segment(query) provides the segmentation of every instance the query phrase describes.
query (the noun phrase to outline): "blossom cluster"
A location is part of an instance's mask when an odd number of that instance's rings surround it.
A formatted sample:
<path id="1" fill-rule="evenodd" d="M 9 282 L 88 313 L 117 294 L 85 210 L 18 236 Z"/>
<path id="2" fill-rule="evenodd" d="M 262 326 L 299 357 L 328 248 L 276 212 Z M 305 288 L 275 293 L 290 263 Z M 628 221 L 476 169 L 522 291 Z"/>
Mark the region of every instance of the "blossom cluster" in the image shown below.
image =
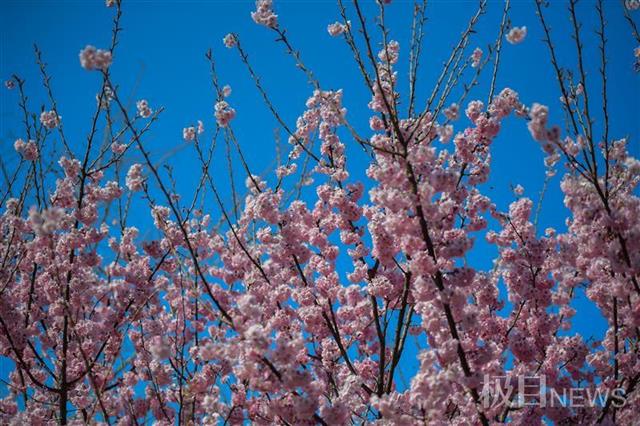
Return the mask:
<path id="1" fill-rule="evenodd" d="M 273 11 L 273 0 L 256 0 L 256 11 L 251 12 L 251 16 L 255 23 L 269 27 L 274 28 L 278 26 L 277 15 Z"/>
<path id="2" fill-rule="evenodd" d="M 215 108 L 214 115 L 219 126 L 224 127 L 228 125 L 231 120 L 235 118 L 236 112 L 226 101 L 221 100 L 215 104 Z"/>
<path id="3" fill-rule="evenodd" d="M 53 129 L 59 126 L 61 117 L 55 111 L 51 110 L 52 111 L 43 111 L 40 116 L 40 123 L 48 129 Z"/>
<path id="4" fill-rule="evenodd" d="M 138 115 L 143 118 L 148 118 L 152 115 L 153 111 L 150 107 L 147 100 L 142 99 L 136 102 L 136 106 Z"/>
<path id="5" fill-rule="evenodd" d="M 35 141 L 31 140 L 26 142 L 22 139 L 17 139 L 14 144 L 14 149 L 22 155 L 25 160 L 32 161 L 38 158 L 39 153 L 38 148 Z"/>
<path id="6" fill-rule="evenodd" d="M 88 70 L 106 70 L 111 64 L 112 60 L 112 56 L 111 51 L 100 49 L 98 49 L 92 45 L 88 45 L 79 53 L 80 63 L 82 67 Z"/>

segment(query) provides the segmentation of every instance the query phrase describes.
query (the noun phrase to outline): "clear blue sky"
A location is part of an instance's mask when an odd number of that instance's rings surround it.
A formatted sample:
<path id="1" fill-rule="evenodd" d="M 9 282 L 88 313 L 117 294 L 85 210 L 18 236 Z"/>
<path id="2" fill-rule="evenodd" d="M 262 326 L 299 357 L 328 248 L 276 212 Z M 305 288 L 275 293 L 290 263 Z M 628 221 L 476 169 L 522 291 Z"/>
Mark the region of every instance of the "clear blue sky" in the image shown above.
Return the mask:
<path id="1" fill-rule="evenodd" d="M 221 41 L 226 32 L 238 32 L 251 60 L 284 120 L 292 127 L 312 89 L 277 43 L 272 32 L 254 24 L 249 15 L 254 8 L 250 1 L 124 1 L 123 31 L 111 71 L 122 95 L 148 99 L 152 108 L 167 108 L 144 141 L 157 160 L 167 155 L 176 175 L 178 190 L 188 194 L 195 185 L 199 169 L 194 156 L 182 141 L 182 128 L 203 119 L 211 137 L 214 95 L 209 80 L 209 69 L 203 53 L 212 47 L 222 84 L 230 84 L 234 91 L 228 100 L 239 114 L 232 124 L 253 171 L 263 172 L 275 157 L 273 130 L 278 125 L 266 108 L 235 51 L 226 50 Z M 98 73 L 84 71 L 78 63 L 78 51 L 89 43 L 101 48 L 109 46 L 113 9 L 106 9 L 103 1 L 62 1 L 4 0 L 0 17 L 0 79 L 5 80 L 14 72 L 26 80 L 32 109 L 49 108 L 33 56 L 33 42 L 38 44 L 47 63 L 70 145 L 80 148 L 84 142 L 100 82 Z M 276 1 L 276 11 L 290 38 L 325 89 L 343 88 L 349 121 L 363 134 L 368 134 L 369 96 L 344 40 L 328 36 L 326 26 L 340 17 L 335 1 Z M 549 104 L 552 110 L 551 121 L 563 125 L 558 98 L 558 90 L 532 0 L 512 2 L 511 19 L 515 26 L 527 25 L 529 34 L 521 45 L 504 44 L 498 89 L 509 86 L 519 92 L 522 102 Z M 604 1 L 609 43 L 611 137 L 630 136 L 632 153 L 638 157 L 640 76 L 633 70 L 633 50 L 635 46 L 618 1 Z M 503 211 L 514 198 L 509 185 L 522 184 L 536 202 L 543 180 L 542 151 L 529 135 L 522 120 L 510 119 L 492 148 L 493 166 L 490 184 L 482 188 Z M 430 1 L 418 85 L 419 106 L 425 102 L 443 62 L 478 4 L 474 1 L 439 1 Z M 0 94 L 0 153 L 7 164 L 17 163 L 12 141 L 22 136 L 16 91 L 1 89 Z M 396 0 L 388 8 L 388 23 L 392 37 L 401 43 L 399 74 L 404 93 L 407 86 L 407 58 L 412 2 Z M 575 56 L 566 8 L 554 1 L 547 13 L 562 64 L 573 64 Z M 598 23 L 593 1 L 582 1 L 578 9 L 587 40 L 588 81 L 597 80 L 597 45 L 593 31 Z M 557 175 L 550 183 L 540 218 L 540 230 L 551 225 L 563 231 L 565 214 Z M 489 1 L 488 13 L 481 19 L 471 46 L 484 48 L 496 38 L 503 2 Z M 595 309 L 580 295 L 574 329 L 584 334 L 600 336 L 605 328 Z M 479 268 L 489 269 L 495 252 L 480 240 L 468 260 Z M 365 159 L 350 142 L 352 177 L 363 176 Z M 218 183 L 226 182 L 225 160 L 221 156 L 214 166 Z M 480 100 L 486 101 L 488 71 L 474 92 Z M 136 224 L 143 232 L 149 228 L 146 212 Z M 373 2 L 364 0 L 370 19 L 374 16 Z M 236 184 L 242 188 L 243 176 L 237 177 Z"/>

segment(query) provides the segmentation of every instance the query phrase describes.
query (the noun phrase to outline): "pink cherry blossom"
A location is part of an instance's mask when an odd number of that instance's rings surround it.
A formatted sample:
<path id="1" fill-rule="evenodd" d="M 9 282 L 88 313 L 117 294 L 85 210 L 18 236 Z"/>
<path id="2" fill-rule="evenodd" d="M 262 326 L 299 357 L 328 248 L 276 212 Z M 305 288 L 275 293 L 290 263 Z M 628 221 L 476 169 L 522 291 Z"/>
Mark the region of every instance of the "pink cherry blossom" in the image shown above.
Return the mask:
<path id="1" fill-rule="evenodd" d="M 140 191 L 143 189 L 143 185 L 145 181 L 143 174 L 143 168 L 141 164 L 136 163 L 131 166 L 128 171 L 126 177 L 126 185 L 129 190 L 134 191 Z"/>
<path id="2" fill-rule="evenodd" d="M 514 27 L 510 29 L 506 36 L 507 41 L 512 44 L 518 44 L 522 42 L 525 38 L 527 34 L 527 29 L 526 25 L 521 27 Z"/>
<path id="3" fill-rule="evenodd" d="M 444 110 L 444 114 L 448 120 L 454 121 L 458 119 L 459 117 L 459 105 L 456 103 L 452 103 L 449 107 Z"/>
<path id="4" fill-rule="evenodd" d="M 480 64 L 483 54 L 483 50 L 478 47 L 476 47 L 472 53 L 471 58 L 472 63 L 471 65 L 473 68 L 477 68 Z"/>
<path id="5" fill-rule="evenodd" d="M 524 187 L 523 187 L 519 184 L 514 187 L 513 191 L 516 195 L 520 196 L 524 194 Z"/>
<path id="6" fill-rule="evenodd" d="M 143 99 L 136 102 L 137 112 L 140 117 L 145 118 L 149 118 L 152 114 L 153 112 L 149 105 L 147 100 Z"/>
<path id="7" fill-rule="evenodd" d="M 27 142 L 21 139 L 17 139 L 14 144 L 14 149 L 22 155 L 25 160 L 32 161 L 36 160 L 39 156 L 39 152 L 36 144 L 32 139 Z"/>
<path id="8" fill-rule="evenodd" d="M 336 21 L 336 22 L 327 26 L 327 30 L 329 34 L 333 37 L 340 35 L 345 32 L 347 28 L 346 27 L 345 25 L 341 23 Z"/>
<path id="9" fill-rule="evenodd" d="M 186 141 L 192 141 L 195 139 L 196 133 L 196 128 L 192 126 L 183 129 L 183 139 Z"/>
<path id="10" fill-rule="evenodd" d="M 82 67 L 88 70 L 106 70 L 111 64 L 112 60 L 112 56 L 111 52 L 106 50 L 98 49 L 91 45 L 87 45 L 79 54 L 80 59 L 80 63 Z"/>
<path id="11" fill-rule="evenodd" d="M 269 27 L 273 28 L 278 27 L 277 16 L 273 11 L 273 0 L 256 0 L 256 11 L 251 12 L 251 16 L 255 23 Z"/>
<path id="12" fill-rule="evenodd" d="M 235 118 L 236 113 L 234 109 L 230 107 L 226 101 L 220 101 L 215 104 L 215 109 L 214 114 L 218 125 L 222 127 L 226 127 L 233 118 Z"/>
<path id="13" fill-rule="evenodd" d="M 61 117 L 54 111 L 43 111 L 40 116 L 40 123 L 48 129 L 53 129 L 59 126 Z"/>
<path id="14" fill-rule="evenodd" d="M 237 44 L 237 40 L 234 34 L 230 33 L 229 32 L 223 39 L 223 43 L 228 49 L 232 48 Z"/>
<path id="15" fill-rule="evenodd" d="M 122 144 L 117 142 L 113 142 L 110 147 L 112 152 L 115 154 L 119 155 L 125 152 L 127 147 L 125 144 Z"/>
<path id="16" fill-rule="evenodd" d="M 625 0 L 625 7 L 629 10 L 639 10 L 640 8 L 640 0 Z"/>

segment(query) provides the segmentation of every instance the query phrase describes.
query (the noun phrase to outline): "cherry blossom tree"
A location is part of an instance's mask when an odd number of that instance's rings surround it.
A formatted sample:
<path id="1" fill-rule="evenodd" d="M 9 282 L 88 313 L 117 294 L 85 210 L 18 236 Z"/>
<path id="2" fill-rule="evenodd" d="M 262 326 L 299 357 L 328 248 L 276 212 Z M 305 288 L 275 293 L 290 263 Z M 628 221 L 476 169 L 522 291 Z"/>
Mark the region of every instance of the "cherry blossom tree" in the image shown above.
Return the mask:
<path id="1" fill-rule="evenodd" d="M 141 98 L 131 109 L 112 76 L 126 3 L 106 0 L 113 22 L 111 46 L 83 48 L 79 65 L 100 77 L 95 110 L 83 145 L 69 144 L 42 52 L 35 50 L 49 104 L 41 113 L 29 109 L 25 80 L 14 74 L 5 85 L 16 93 L 23 116 L 23 136 L 13 144 L 21 159 L 14 170 L 5 172 L 0 204 L 0 355 L 11 364 L 0 409 L 2 424 L 362 424 L 544 424 L 634 424 L 640 404 L 640 200 L 637 195 L 640 161 L 628 154 L 627 140 L 609 132 L 606 11 L 602 0 L 593 5 L 600 24 L 594 39 L 580 28 L 574 0 L 567 2 L 577 60 L 569 67 L 560 67 L 544 2 L 532 1 L 542 27 L 566 120 L 566 130 L 549 121 L 549 107 L 521 99 L 515 89 L 499 87 L 502 49 L 524 42 L 528 27 L 511 25 L 509 0 L 504 1 L 494 43 L 483 50 L 473 44 L 477 27 L 488 6 L 486 0 L 478 1 L 423 105 L 417 99 L 427 1 L 415 1 L 408 54 L 389 35 L 384 17 L 391 1 L 378 1 L 376 16 L 368 16 L 359 1 L 337 3 L 338 21 L 328 24 L 328 33 L 345 41 L 371 97 L 361 106 L 369 110 L 369 133 L 358 132 L 342 102 L 347 93 L 324 87 L 305 63 L 270 0 L 258 0 L 250 18 L 274 36 L 313 90 L 295 124 L 287 123 L 265 89 L 238 34 L 227 34 L 222 44 L 239 55 L 261 97 L 286 136 L 290 148 L 285 160 L 267 178 L 250 169 L 233 128 L 236 115 L 230 88 L 219 81 L 213 52 L 207 52 L 216 100 L 210 125 L 202 122 L 185 127 L 182 134 L 197 157 L 200 174 L 192 199 L 186 200 L 174 191 L 173 176 L 156 166 L 144 138 L 164 110 Z M 535 203 L 518 186 L 508 211 L 500 211 L 482 188 L 500 164 L 492 164 L 491 147 L 507 119 L 527 128 L 546 156 L 547 175 L 561 174 L 568 229 L 538 229 Z M 597 343 L 571 331 L 572 299 L 581 287 L 609 324 L 606 334 Z M 246 177 L 246 191 L 233 189 L 233 200 L 224 200 L 211 170 L 218 139 L 240 156 L 235 171 Z M 498 390 L 513 390 L 516 377 L 545 377 L 533 396 L 511 391 L 504 402 L 487 393 L 489 377 L 505 377 Z M 145 241 L 129 219 L 131 199 L 141 199 L 159 237 Z M 489 271 L 465 261 L 477 238 L 485 238 L 499 253 Z M 601 404 L 572 406 L 545 405 L 541 400 L 575 389 L 601 398 Z M 368 157 L 365 181 L 357 180 L 347 157 L 347 146 L 358 146 Z M 413 339 L 427 342 L 416 349 L 418 367 L 402 386 L 399 373 Z M 599 46 L 600 75 L 587 79 L 583 50 L 585 42 Z M 404 55 L 409 61 L 409 90 L 402 94 L 397 65 Z M 482 99 L 468 99 L 483 72 L 490 75 L 490 85 L 481 88 Z M 621 7 L 636 39 L 635 1 Z M 144 160 L 126 167 L 125 158 L 134 151 Z M 310 197 L 300 197 L 302 187 L 310 189 Z M 103 125 L 109 137 L 98 140 Z"/>

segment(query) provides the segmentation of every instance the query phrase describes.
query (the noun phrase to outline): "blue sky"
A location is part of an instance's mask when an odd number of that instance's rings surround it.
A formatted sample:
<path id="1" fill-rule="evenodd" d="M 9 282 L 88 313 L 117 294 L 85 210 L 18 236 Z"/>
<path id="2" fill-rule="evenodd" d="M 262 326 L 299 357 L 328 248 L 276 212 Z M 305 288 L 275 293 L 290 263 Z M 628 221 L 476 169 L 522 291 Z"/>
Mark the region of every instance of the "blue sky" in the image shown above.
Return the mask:
<path id="1" fill-rule="evenodd" d="M 277 123 L 263 103 L 236 51 L 224 48 L 221 40 L 228 31 L 238 33 L 255 69 L 284 120 L 292 127 L 312 89 L 268 29 L 255 25 L 248 14 L 255 8 L 250 1 L 125 1 L 121 39 L 111 70 L 121 96 L 132 101 L 143 98 L 155 109 L 163 105 L 165 110 L 144 141 L 155 159 L 167 158 L 174 170 L 178 191 L 188 195 L 197 182 L 195 155 L 182 140 L 182 128 L 203 119 L 208 137 L 212 136 L 214 94 L 204 53 L 212 47 L 221 83 L 231 85 L 233 92 L 228 100 L 238 113 L 232 125 L 252 170 L 260 173 L 270 166 L 275 158 L 274 133 Z M 15 73 L 26 79 L 31 109 L 49 108 L 33 56 L 33 42 L 43 51 L 70 144 L 77 149 L 83 147 L 100 82 L 99 74 L 81 69 L 77 53 L 88 43 L 101 48 L 109 46 L 113 9 L 106 9 L 103 1 L 4 1 L 0 20 L 0 77 L 3 81 Z M 340 17 L 335 1 L 288 1 L 276 1 L 276 12 L 289 37 L 325 89 L 343 88 L 347 117 L 361 134 L 368 135 L 369 96 L 344 40 L 328 36 L 326 26 Z M 527 25 L 529 35 L 521 45 L 504 44 L 497 88 L 512 87 L 526 104 L 537 102 L 551 106 L 551 121 L 563 125 L 556 84 L 533 1 L 512 1 L 512 25 Z M 609 43 L 611 137 L 630 137 L 631 152 L 638 157 L 640 76 L 633 71 L 633 40 L 618 1 L 604 1 Z M 492 148 L 493 164 L 491 183 L 482 188 L 503 211 L 514 198 L 510 185 L 523 184 L 526 195 L 536 201 L 544 179 L 543 155 L 537 143 L 532 140 L 523 121 L 510 118 Z M 418 106 L 423 105 L 447 56 L 477 5 L 475 1 L 439 1 L 430 1 L 418 85 Z M 15 139 L 22 136 L 16 91 L 1 89 L 0 94 L 0 152 L 6 164 L 15 164 L 18 158 L 12 147 Z M 387 22 L 392 37 L 401 43 L 401 59 L 398 69 L 402 92 L 407 93 L 407 62 L 412 2 L 396 0 L 387 8 Z M 584 1 L 578 5 L 587 44 L 588 81 L 593 83 L 594 108 L 599 108 L 599 85 L 597 43 L 593 31 L 598 23 L 593 1 Z M 575 53 L 567 10 L 555 1 L 547 12 L 561 65 L 575 64 Z M 563 230 L 566 214 L 557 176 L 549 183 L 540 218 L 540 229 L 550 226 Z M 482 17 L 469 47 L 484 48 L 496 39 L 503 2 L 489 1 L 487 14 Z M 575 303 L 579 310 L 573 329 L 587 335 L 601 335 L 605 327 L 595 308 L 579 294 Z M 468 260 L 479 268 L 490 269 L 493 251 L 480 240 Z M 348 140 L 352 178 L 364 177 L 365 158 L 354 143 Z M 216 180 L 222 188 L 228 181 L 222 151 L 214 162 Z M 486 101 L 490 74 L 487 70 L 470 97 Z M 149 227 L 147 213 L 133 220 L 144 233 Z M 376 15 L 373 2 L 363 1 L 370 20 Z M 241 188 L 244 177 L 237 167 L 236 185 Z M 376 43 L 380 34 L 373 29 Z M 135 155 L 127 160 L 141 161 Z"/>

